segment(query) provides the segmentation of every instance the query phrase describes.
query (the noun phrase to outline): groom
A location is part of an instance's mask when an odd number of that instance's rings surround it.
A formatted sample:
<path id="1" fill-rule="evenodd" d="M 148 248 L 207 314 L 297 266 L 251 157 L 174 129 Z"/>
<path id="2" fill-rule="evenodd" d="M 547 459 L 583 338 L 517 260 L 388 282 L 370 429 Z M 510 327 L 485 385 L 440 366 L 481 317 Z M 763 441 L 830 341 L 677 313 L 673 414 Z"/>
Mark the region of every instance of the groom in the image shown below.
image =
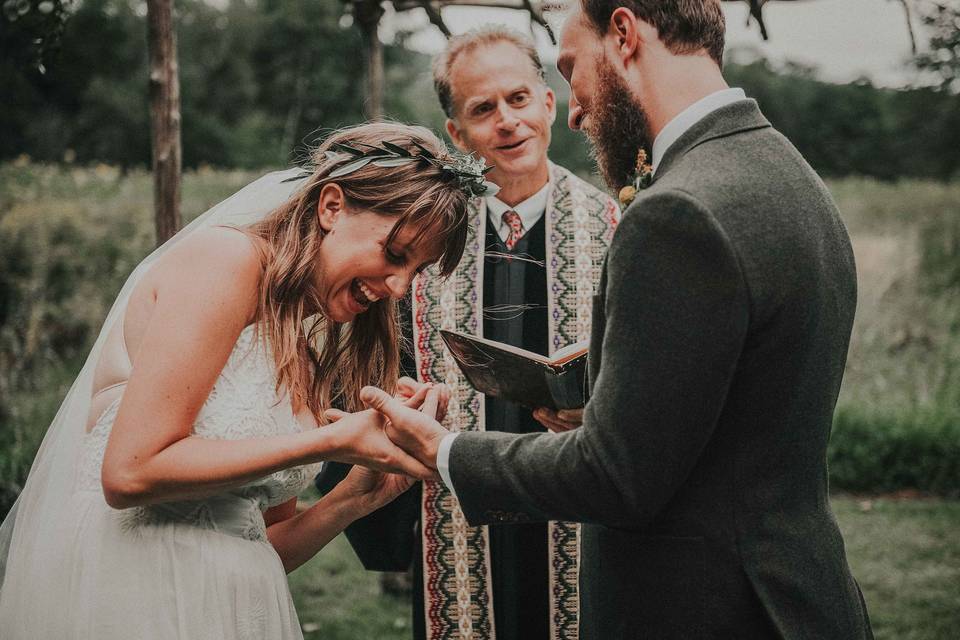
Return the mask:
<path id="1" fill-rule="evenodd" d="M 872 637 L 863 598 L 846 562 L 843 542 L 829 507 L 825 453 L 845 361 L 856 299 L 855 267 L 848 238 L 825 186 L 788 141 L 774 129 L 742 91 L 728 88 L 720 72 L 724 26 L 719 0 L 583 1 L 564 28 L 558 66 L 572 87 L 569 125 L 591 137 L 604 178 L 615 188 L 634 181 L 641 187 L 616 230 L 594 304 L 590 367 L 591 393 L 581 428 L 561 434 L 447 433 L 438 423 L 371 388 L 364 390 L 364 400 L 388 416 L 390 437 L 441 473 L 471 524 L 508 523 L 562 519 L 587 523 L 583 528 L 581 638 L 833 638 L 849 640 Z M 653 179 L 632 175 L 640 148 L 652 159 Z"/>

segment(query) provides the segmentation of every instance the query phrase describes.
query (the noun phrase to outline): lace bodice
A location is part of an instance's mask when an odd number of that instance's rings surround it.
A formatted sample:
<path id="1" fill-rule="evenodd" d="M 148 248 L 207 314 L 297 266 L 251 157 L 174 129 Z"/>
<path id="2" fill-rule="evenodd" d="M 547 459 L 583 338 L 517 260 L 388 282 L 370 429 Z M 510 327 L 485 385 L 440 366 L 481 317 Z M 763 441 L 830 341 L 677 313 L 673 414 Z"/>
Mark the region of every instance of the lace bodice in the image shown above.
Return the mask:
<path id="1" fill-rule="evenodd" d="M 288 396 L 276 394 L 276 379 L 273 361 L 262 340 L 255 339 L 254 325 L 243 330 L 194 423 L 192 434 L 202 438 L 231 440 L 271 436 L 298 432 L 302 427 L 295 417 Z M 182 522 L 254 540 L 266 540 L 262 511 L 294 497 L 308 485 L 319 468 L 318 464 L 291 468 L 280 471 L 223 494 L 202 500 L 176 502 L 124 510 L 122 517 L 129 526 L 136 527 L 165 522 Z M 82 490 L 102 491 L 100 477 L 104 453 L 122 396 L 111 403 L 85 438 L 78 487 Z"/>

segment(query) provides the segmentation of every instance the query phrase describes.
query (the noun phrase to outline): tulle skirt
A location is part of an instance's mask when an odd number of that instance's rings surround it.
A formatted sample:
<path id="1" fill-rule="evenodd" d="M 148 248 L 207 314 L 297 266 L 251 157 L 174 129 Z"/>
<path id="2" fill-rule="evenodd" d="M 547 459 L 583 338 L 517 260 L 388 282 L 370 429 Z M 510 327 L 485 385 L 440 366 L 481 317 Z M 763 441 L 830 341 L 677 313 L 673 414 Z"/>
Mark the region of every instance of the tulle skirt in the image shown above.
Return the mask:
<path id="1" fill-rule="evenodd" d="M 302 639 L 302 635 L 281 560 L 267 541 L 248 539 L 178 521 L 131 524 L 128 511 L 111 510 L 98 491 L 78 491 L 58 525 L 60 544 L 43 552 L 40 566 L 25 566 L 10 556 L 0 602 L 0 636 L 4 640 L 227 640 Z"/>

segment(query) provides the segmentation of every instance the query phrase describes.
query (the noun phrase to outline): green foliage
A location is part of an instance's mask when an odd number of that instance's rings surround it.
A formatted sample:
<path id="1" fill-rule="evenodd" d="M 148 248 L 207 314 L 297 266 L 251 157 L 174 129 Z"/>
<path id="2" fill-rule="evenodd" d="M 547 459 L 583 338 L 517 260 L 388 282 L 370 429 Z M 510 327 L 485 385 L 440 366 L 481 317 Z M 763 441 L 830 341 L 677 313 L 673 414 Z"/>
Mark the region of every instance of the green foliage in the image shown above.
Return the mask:
<path id="1" fill-rule="evenodd" d="M 760 59 L 746 64 L 728 63 L 723 70 L 731 86 L 743 86 L 748 96 L 756 98 L 762 111 L 775 127 L 789 139 L 817 171 L 826 176 L 863 175 L 889 180 L 905 177 L 927 177 L 946 180 L 960 173 L 960 96 L 927 89 L 898 90 L 878 89 L 865 80 L 843 85 L 827 83 L 815 79 L 811 70 L 791 65 L 776 70 L 766 60 Z"/>
<path id="2" fill-rule="evenodd" d="M 72 0 L 1 0 L 0 7 L 0 46 L 4 56 L 24 68 L 41 73 L 45 71 L 45 62 L 57 51 Z"/>
<path id="3" fill-rule="evenodd" d="M 364 56 L 358 31 L 338 25 L 343 9 L 342 3 L 277 0 L 253 3 L 237 0 L 215 5 L 198 0 L 177 1 L 176 22 L 179 61 L 184 166 L 276 167 L 288 164 L 301 145 L 311 142 L 317 130 L 362 121 Z M 60 54 L 48 64 L 44 75 L 17 62 L 6 42 L 0 45 L 0 77 L 6 98 L 0 106 L 0 158 L 15 158 L 22 154 L 44 161 L 106 162 L 126 167 L 146 167 L 150 160 L 147 51 L 144 5 L 126 0 L 86 0 L 78 5 L 64 31 Z M 421 56 L 390 45 L 386 49 L 388 115 L 406 119 L 420 114 L 411 89 L 428 62 Z"/>
<path id="4" fill-rule="evenodd" d="M 364 55 L 358 30 L 341 26 L 342 3 L 275 0 L 251 3 L 240 0 L 212 4 L 198 0 L 178 1 L 176 15 L 182 107 L 183 166 L 272 167 L 287 165 L 320 130 L 363 120 Z M 9 99 L 0 102 L 0 159 L 26 155 L 44 161 L 106 162 L 126 167 L 147 167 L 150 148 L 147 85 L 147 59 L 143 5 L 125 0 L 86 0 L 75 7 L 63 34 L 60 54 L 49 61 L 44 75 L 17 58 L 24 42 L 6 37 L 0 43 L 0 80 Z M 777 69 L 761 59 L 744 64 L 734 51 L 725 72 L 732 85 L 744 87 L 771 120 L 824 176 L 866 175 L 888 180 L 911 176 L 948 180 L 960 172 L 960 95 L 936 89 L 880 90 L 863 81 L 842 86 L 818 81 L 811 70 L 793 64 Z M 396 44 L 385 47 L 386 109 L 388 116 L 442 130 L 444 120 L 434 96 L 427 57 L 404 48 L 406 34 L 400 34 Z M 567 85 L 551 67 L 547 80 L 558 94 L 558 118 L 553 130 L 552 158 L 581 175 L 593 172 L 583 137 L 565 127 Z M 943 62 L 956 37 L 954 13 L 945 10 L 930 18 L 933 35 L 929 72 L 944 75 L 956 62 Z M 0 20 L 5 35 L 18 33 L 16 24 Z M 45 0 L 10 0 L 35 4 Z"/>
<path id="5" fill-rule="evenodd" d="M 910 489 L 941 495 L 960 496 L 960 410 L 951 411 L 945 407 L 891 411 L 878 411 L 854 406 L 840 407 L 836 415 L 828 453 L 831 488 L 851 491 L 888 492 Z"/>

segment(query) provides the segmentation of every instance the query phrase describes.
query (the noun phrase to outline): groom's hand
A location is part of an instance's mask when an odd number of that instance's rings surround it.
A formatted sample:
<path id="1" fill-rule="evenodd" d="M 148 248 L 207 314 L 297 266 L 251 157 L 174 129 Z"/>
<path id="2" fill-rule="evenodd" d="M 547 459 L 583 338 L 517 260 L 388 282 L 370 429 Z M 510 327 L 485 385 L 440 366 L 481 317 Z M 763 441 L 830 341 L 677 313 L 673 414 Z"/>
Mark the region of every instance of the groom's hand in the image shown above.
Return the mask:
<path id="1" fill-rule="evenodd" d="M 361 391 L 360 398 L 369 407 L 384 415 L 388 420 L 385 426 L 385 432 L 392 441 L 430 469 L 436 469 L 437 453 L 441 439 L 449 432 L 434 419 L 441 400 L 442 390 L 434 388 L 427 390 L 419 410 L 411 407 L 376 387 L 368 386 Z"/>

